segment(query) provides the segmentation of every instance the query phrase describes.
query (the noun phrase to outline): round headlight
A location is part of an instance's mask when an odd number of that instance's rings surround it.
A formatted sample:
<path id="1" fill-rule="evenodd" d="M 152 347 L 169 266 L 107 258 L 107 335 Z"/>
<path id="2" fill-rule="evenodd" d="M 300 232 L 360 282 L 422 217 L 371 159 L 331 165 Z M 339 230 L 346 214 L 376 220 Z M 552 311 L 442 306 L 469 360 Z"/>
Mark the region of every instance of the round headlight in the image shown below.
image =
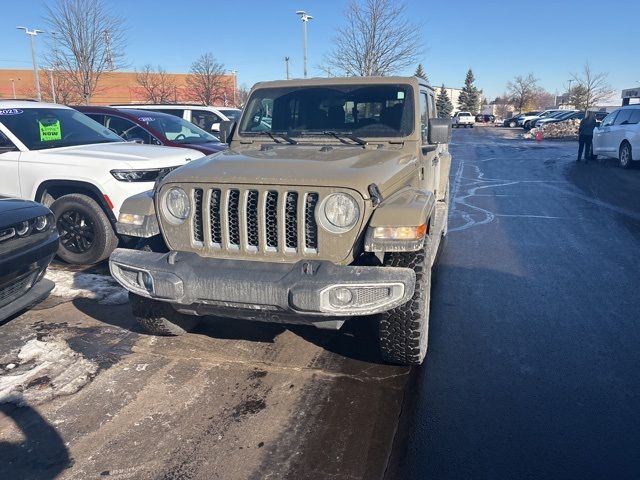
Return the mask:
<path id="1" fill-rule="evenodd" d="M 174 187 L 169 190 L 165 197 L 165 203 L 167 211 L 174 221 L 181 223 L 187 218 L 190 212 L 190 204 L 188 196 L 184 190 L 178 187 Z"/>
<path id="2" fill-rule="evenodd" d="M 23 236 L 27 234 L 29 230 L 29 222 L 27 221 L 23 221 L 16 226 L 16 232 L 18 236 Z"/>
<path id="3" fill-rule="evenodd" d="M 331 231 L 342 232 L 349 230 L 356 224 L 360 214 L 358 204 L 354 198 L 347 194 L 340 193 L 330 195 L 324 202 L 323 209 L 324 217 L 326 220 L 325 228 Z"/>
<path id="4" fill-rule="evenodd" d="M 46 216 L 38 216 L 35 221 L 34 226 L 35 230 L 39 232 L 43 231 L 48 225 L 48 220 Z"/>

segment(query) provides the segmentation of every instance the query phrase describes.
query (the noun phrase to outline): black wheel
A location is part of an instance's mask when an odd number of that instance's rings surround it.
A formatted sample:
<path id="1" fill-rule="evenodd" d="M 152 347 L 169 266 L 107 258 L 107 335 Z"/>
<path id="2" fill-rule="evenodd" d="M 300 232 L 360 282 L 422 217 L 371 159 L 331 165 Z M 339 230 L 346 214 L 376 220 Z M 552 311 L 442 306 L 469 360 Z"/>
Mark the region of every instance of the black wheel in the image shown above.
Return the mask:
<path id="1" fill-rule="evenodd" d="M 619 152 L 619 164 L 621 168 L 627 169 L 631 167 L 632 159 L 632 154 L 631 145 L 626 141 L 622 143 Z"/>
<path id="2" fill-rule="evenodd" d="M 509 127 L 511 128 L 515 128 L 517 125 L 518 124 L 514 121 L 512 121 L 509 123 Z"/>
<path id="3" fill-rule="evenodd" d="M 129 292 L 129 299 L 133 315 L 136 319 L 139 325 L 148 333 L 159 336 L 177 336 L 185 334 L 194 328 L 200 321 L 199 317 L 182 314 L 176 311 L 167 303 L 149 299 Z"/>
<path id="4" fill-rule="evenodd" d="M 80 194 L 70 194 L 60 197 L 54 201 L 50 208 L 54 214 L 60 236 L 60 245 L 58 251 L 58 256 L 67 263 L 88 265 L 97 263 L 107 258 L 116 247 L 118 243 L 118 239 L 105 213 L 94 199 L 88 196 Z"/>
<path id="5" fill-rule="evenodd" d="M 384 261 L 385 266 L 412 268 L 416 274 L 416 284 L 414 294 L 411 300 L 403 305 L 380 315 L 379 322 L 379 335 L 381 354 L 384 360 L 392 363 L 404 365 L 421 365 L 426 355 L 428 340 L 428 328 L 430 305 L 431 273 L 429 242 L 422 251 L 405 253 L 386 253 Z"/>

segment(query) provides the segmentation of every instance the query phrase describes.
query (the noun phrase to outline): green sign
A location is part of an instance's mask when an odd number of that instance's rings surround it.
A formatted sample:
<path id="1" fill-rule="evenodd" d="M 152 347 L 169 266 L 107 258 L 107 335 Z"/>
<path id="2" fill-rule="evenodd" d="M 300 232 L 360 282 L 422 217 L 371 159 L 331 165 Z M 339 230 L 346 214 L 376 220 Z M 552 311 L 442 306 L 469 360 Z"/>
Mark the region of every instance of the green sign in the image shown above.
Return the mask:
<path id="1" fill-rule="evenodd" d="M 43 142 L 61 140 L 62 138 L 61 128 L 60 121 L 56 119 L 43 119 L 38 121 L 40 134 L 40 141 Z"/>

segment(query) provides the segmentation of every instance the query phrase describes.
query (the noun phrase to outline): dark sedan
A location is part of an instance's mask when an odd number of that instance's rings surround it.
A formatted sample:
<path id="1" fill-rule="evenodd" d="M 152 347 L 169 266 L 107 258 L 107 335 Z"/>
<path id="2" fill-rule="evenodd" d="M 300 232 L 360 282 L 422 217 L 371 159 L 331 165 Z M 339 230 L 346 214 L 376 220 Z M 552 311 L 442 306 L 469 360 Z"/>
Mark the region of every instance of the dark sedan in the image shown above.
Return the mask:
<path id="1" fill-rule="evenodd" d="M 54 283 L 44 277 L 47 268 L 57 252 L 59 239 L 53 215 L 49 209 L 40 204 L 28 200 L 10 199 L 0 199 L 0 321 L 5 319 L 29 307 L 45 298 L 54 287 Z"/>
<path id="2" fill-rule="evenodd" d="M 142 143 L 195 149 L 207 155 L 219 152 L 227 148 L 226 144 L 220 142 L 218 138 L 195 125 L 181 118 L 169 114 L 147 110 L 119 109 L 109 107 L 87 106 L 76 106 L 75 109 L 83 113 L 111 130 L 126 140 L 135 141 Z"/>

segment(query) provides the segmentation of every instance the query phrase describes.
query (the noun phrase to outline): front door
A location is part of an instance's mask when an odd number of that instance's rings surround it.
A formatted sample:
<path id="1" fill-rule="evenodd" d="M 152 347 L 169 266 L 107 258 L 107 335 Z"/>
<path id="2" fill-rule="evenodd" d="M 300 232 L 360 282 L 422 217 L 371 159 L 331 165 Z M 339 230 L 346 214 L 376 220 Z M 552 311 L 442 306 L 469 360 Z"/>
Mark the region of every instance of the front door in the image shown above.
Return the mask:
<path id="1" fill-rule="evenodd" d="M 19 178 L 19 161 L 21 153 L 4 133 L 0 130 L 0 197 L 21 197 L 21 192 Z"/>

